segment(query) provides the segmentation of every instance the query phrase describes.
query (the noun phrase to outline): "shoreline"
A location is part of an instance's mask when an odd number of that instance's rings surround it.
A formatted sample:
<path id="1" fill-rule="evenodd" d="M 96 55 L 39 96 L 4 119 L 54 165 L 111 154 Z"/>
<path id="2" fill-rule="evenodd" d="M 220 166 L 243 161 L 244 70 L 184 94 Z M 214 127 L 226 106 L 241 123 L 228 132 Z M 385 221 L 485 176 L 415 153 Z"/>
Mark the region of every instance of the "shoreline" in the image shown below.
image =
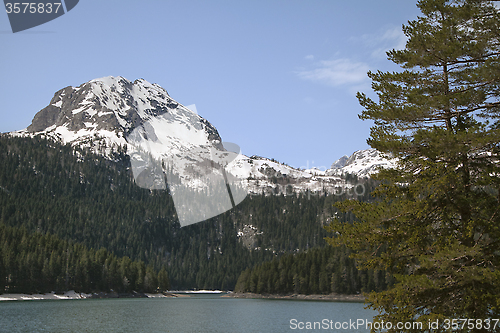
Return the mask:
<path id="1" fill-rule="evenodd" d="M 301 300 L 316 300 L 327 301 L 350 302 L 354 302 L 365 303 L 365 297 L 361 294 L 354 295 L 334 294 L 323 295 L 319 294 L 308 295 L 302 294 L 290 294 L 286 295 L 272 294 L 241 293 L 240 293 L 229 293 L 220 297 L 237 298 L 266 299 L 278 299 Z"/>
<path id="2" fill-rule="evenodd" d="M 289 294 L 285 295 L 273 294 L 239 293 L 229 292 L 227 293 L 219 291 L 213 292 L 201 291 L 172 291 L 161 293 L 139 293 L 135 292 L 129 293 L 105 292 L 93 293 L 78 293 L 73 290 L 60 294 L 56 294 L 55 292 L 43 294 L 0 294 L 0 302 L 5 301 L 18 301 L 41 300 L 64 300 L 87 299 L 131 298 L 167 298 L 190 297 L 199 294 L 223 294 L 219 297 L 230 298 L 265 299 L 300 300 L 346 302 L 352 302 L 365 303 L 365 297 L 361 294 L 352 295 L 336 294 L 330 294 L 326 295 L 318 294 L 309 295 L 301 294 Z"/>
<path id="3" fill-rule="evenodd" d="M 78 293 L 74 291 L 69 291 L 62 294 L 57 294 L 53 292 L 45 294 L 34 294 L 12 293 L 0 294 L 0 301 L 15 301 L 36 300 L 58 300 L 81 299 L 89 298 L 93 294 Z"/>
<path id="4" fill-rule="evenodd" d="M 168 298 L 189 297 L 201 294 L 223 294 L 227 292 L 216 290 L 174 290 L 161 293 L 141 293 L 137 292 L 125 293 L 119 293 L 114 291 L 108 292 L 79 293 L 72 290 L 61 293 L 56 293 L 54 292 L 42 294 L 35 294 L 13 293 L 0 294 L 0 302 L 5 301 L 45 300 L 64 300 L 87 299 L 97 299 L 120 298 Z"/>
<path id="5" fill-rule="evenodd" d="M 19 301 L 42 300 L 65 300 L 88 299 L 120 298 L 147 298 L 180 297 L 176 294 L 170 293 L 161 294 L 163 293 L 121 293 L 113 292 L 105 293 L 107 292 L 91 293 L 78 293 L 73 290 L 72 291 L 68 291 L 61 294 L 56 294 L 55 292 L 42 294 L 34 294 L 12 293 L 0 294 L 0 302 L 5 301 Z"/>

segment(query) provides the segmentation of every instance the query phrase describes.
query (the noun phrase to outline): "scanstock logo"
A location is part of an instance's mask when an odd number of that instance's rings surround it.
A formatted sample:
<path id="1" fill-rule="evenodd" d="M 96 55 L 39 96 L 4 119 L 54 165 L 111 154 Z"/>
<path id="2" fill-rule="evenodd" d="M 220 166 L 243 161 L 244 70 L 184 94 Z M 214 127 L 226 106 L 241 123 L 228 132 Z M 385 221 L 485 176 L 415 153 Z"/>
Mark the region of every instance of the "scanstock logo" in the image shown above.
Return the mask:
<path id="1" fill-rule="evenodd" d="M 15 2 L 11 0 L 3 0 L 13 33 L 29 29 L 40 25 L 55 19 L 63 15 L 73 9 L 78 4 L 79 0 L 63 0 L 41 1 L 19 2 Z"/>
<path id="2" fill-rule="evenodd" d="M 176 117 L 167 113 L 152 120 L 146 121 L 129 133 L 126 139 L 134 151 L 129 151 L 132 170 L 135 182 L 140 187 L 152 190 L 164 190 L 168 189 L 171 195 L 181 227 L 204 221 L 230 210 L 243 201 L 248 194 L 245 180 L 231 173 L 232 163 L 236 163 L 240 154 L 240 147 L 233 143 L 223 142 L 215 146 L 201 145 L 203 146 L 192 145 L 188 148 L 183 147 L 181 153 L 165 155 L 154 154 L 163 143 L 162 141 L 171 139 L 157 136 L 152 123 L 162 116 L 164 121 L 170 121 Z M 204 128 L 199 118 L 190 125 L 199 128 Z M 183 110 L 178 108 L 178 112 L 196 113 L 189 108 Z"/>

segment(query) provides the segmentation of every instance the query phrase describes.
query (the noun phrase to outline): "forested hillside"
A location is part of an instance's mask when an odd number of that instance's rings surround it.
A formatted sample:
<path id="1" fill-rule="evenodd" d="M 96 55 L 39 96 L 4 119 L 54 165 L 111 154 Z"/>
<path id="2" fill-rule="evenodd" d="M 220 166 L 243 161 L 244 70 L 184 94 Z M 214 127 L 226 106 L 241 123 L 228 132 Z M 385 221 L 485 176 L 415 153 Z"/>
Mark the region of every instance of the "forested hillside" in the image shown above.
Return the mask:
<path id="1" fill-rule="evenodd" d="M 119 258 L 103 248 L 96 251 L 88 248 L 80 244 L 61 240 L 53 235 L 27 232 L 25 228 L 8 227 L 0 223 L 0 288 L 0 292 L 40 293 L 57 292 L 71 290 L 87 293 L 112 290 L 120 292 L 150 292 L 165 291 L 170 288 L 167 272 L 162 268 L 159 273 L 150 265 L 146 266 L 143 261 L 133 261 L 127 257 Z"/>
<path id="2" fill-rule="evenodd" d="M 114 162 L 80 148 L 49 141 L 39 137 L 31 138 L 12 137 L 5 135 L 0 138 L 0 222 L 9 226 L 24 226 L 29 232 L 50 233 L 64 240 L 81 243 L 91 249 L 106 248 L 117 256 L 126 256 L 152 265 L 157 271 L 163 267 L 167 269 L 173 288 L 186 288 L 233 289 L 239 275 L 244 270 L 283 253 L 296 252 L 326 244 L 324 238 L 329 234 L 322 228 L 335 212 L 332 206 L 334 202 L 345 199 L 346 195 L 317 196 L 310 193 L 288 196 L 281 195 L 271 196 L 254 195 L 248 197 L 234 209 L 204 222 L 181 228 L 178 222 L 172 200 L 168 191 L 142 189 L 134 184 L 128 156 L 122 147 L 113 147 Z M 366 195 L 359 200 L 366 200 L 373 184 L 366 182 Z M 352 219 L 352 214 L 344 214 L 340 217 L 345 221 Z"/>
<path id="3" fill-rule="evenodd" d="M 394 283 L 394 279 L 384 271 L 376 270 L 358 270 L 354 260 L 349 257 L 349 251 L 344 247 L 335 248 L 331 246 L 316 248 L 297 254 L 288 254 L 256 266 L 245 270 L 240 276 L 235 287 L 235 292 L 248 292 L 264 294 L 328 294 L 332 293 L 345 294 L 354 294 L 362 292 L 378 291 L 385 290 L 387 286 Z"/>

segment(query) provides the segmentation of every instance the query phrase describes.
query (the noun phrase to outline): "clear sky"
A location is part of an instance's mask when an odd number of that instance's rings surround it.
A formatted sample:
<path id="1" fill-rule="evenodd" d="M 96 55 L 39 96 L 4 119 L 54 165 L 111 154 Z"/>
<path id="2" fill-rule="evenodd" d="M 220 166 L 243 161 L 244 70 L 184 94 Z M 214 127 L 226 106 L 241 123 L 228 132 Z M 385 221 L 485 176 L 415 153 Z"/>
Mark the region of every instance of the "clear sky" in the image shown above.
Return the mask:
<path id="1" fill-rule="evenodd" d="M 359 120 L 357 116 L 362 110 L 355 97 L 356 91 L 370 92 L 370 82 L 366 75 L 367 70 L 395 70 L 399 69 L 386 59 L 385 51 L 394 48 L 404 48 L 405 39 L 400 27 L 420 14 L 415 0 L 313 0 L 307 1 L 241 0 L 237 1 L 145 0 L 81 0 L 74 9 L 57 19 L 26 31 L 13 34 L 5 12 L 0 13 L 0 132 L 19 130 L 28 126 L 36 112 L 48 105 L 55 91 L 70 85 L 77 86 L 92 79 L 107 76 L 122 76 L 130 80 L 143 78 L 166 89 L 172 98 L 185 105 L 196 104 L 197 111 L 217 128 L 223 140 L 239 144 L 243 154 L 269 157 L 296 167 L 329 167 L 337 158 L 360 149 L 366 149 L 370 123 Z"/>

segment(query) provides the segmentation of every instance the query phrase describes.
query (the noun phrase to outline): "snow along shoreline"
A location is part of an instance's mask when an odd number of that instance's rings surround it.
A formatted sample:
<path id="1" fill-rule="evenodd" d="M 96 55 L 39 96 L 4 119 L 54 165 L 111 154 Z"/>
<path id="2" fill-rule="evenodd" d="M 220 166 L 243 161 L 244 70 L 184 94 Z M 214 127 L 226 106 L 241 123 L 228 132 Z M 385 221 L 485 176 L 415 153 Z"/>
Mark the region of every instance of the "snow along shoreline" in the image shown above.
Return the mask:
<path id="1" fill-rule="evenodd" d="M 160 293 L 159 294 L 143 293 L 133 293 L 121 294 L 110 292 L 112 293 L 96 293 L 90 294 L 82 293 L 78 293 L 73 290 L 72 291 L 68 291 L 61 294 L 56 294 L 55 292 L 43 294 L 0 294 L 0 301 L 15 301 L 38 300 L 73 300 L 77 299 L 98 298 L 149 298 L 170 297 Z"/>
<path id="2" fill-rule="evenodd" d="M 45 294 L 0 294 L 0 301 L 36 300 L 45 300 L 52 299 L 56 300 L 67 299 L 83 299 L 88 298 L 92 296 L 92 294 L 77 293 L 74 291 L 69 291 L 62 294 L 57 294 L 53 292 Z"/>

